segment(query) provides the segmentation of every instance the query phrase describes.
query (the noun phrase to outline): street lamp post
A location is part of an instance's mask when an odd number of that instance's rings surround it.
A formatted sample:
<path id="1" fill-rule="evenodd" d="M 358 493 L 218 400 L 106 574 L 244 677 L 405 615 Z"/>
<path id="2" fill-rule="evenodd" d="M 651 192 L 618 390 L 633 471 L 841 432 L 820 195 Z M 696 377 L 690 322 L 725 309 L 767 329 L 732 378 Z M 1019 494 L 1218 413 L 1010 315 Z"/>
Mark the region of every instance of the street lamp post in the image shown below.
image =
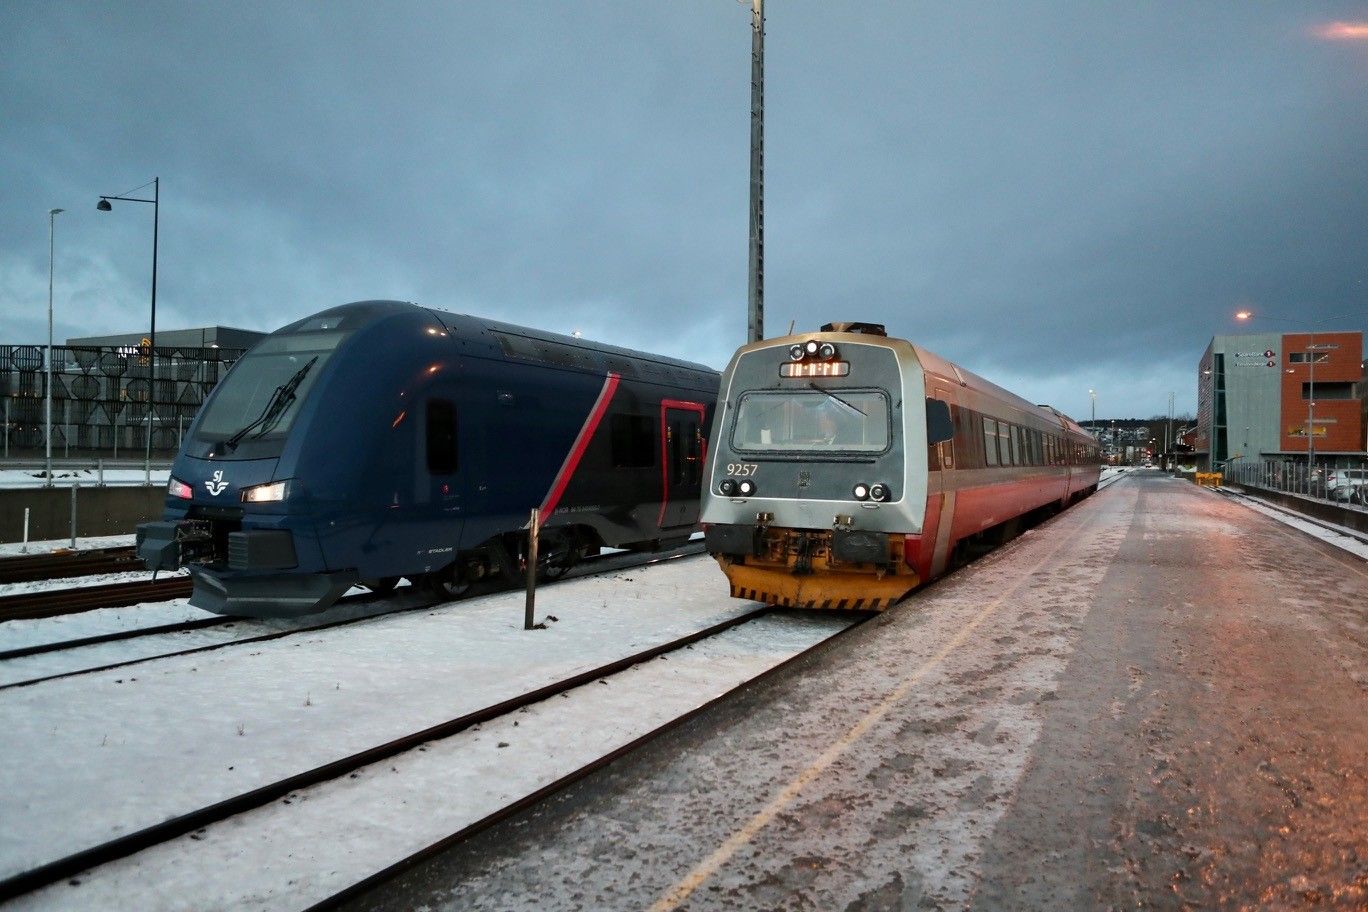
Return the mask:
<path id="1" fill-rule="evenodd" d="M 53 373 L 53 296 L 55 251 L 54 236 L 55 216 L 65 211 L 60 208 L 54 208 L 49 210 L 49 289 L 48 312 L 48 342 L 46 356 L 45 413 L 45 465 L 46 479 L 45 486 L 51 487 L 53 483 L 52 452 L 52 425 L 51 420 Z"/>
<path id="2" fill-rule="evenodd" d="M 1089 389 L 1089 393 L 1091 402 L 1091 407 L 1090 430 L 1096 435 L 1096 430 L 1095 426 L 1096 418 L 1096 393 L 1094 389 Z"/>
<path id="3" fill-rule="evenodd" d="M 151 291 L 151 312 L 149 342 L 149 372 L 147 433 L 145 457 L 145 471 L 150 474 L 150 462 L 153 426 L 153 418 L 155 394 L 155 360 L 156 340 L 155 331 L 156 319 L 157 263 L 159 212 L 159 177 L 154 177 L 152 184 L 154 188 L 153 199 L 139 198 L 123 195 L 100 196 L 97 205 L 97 210 L 107 212 L 112 210 L 111 200 L 151 203 L 154 207 L 154 222 Z"/>
<path id="4" fill-rule="evenodd" d="M 764 39 L 763 0 L 752 0 L 752 35 L 750 165 L 748 315 L 748 343 L 759 341 L 764 337 L 763 324 L 763 119 Z"/>

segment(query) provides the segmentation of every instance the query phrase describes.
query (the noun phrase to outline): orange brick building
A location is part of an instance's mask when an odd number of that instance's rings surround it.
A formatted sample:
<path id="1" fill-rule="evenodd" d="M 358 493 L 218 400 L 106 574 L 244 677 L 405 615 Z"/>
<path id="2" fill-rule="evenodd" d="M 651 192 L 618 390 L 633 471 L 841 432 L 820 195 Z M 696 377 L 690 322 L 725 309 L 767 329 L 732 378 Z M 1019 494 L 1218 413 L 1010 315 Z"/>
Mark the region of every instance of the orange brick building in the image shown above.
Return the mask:
<path id="1" fill-rule="evenodd" d="M 1272 459 L 1304 456 L 1313 442 L 1317 463 L 1359 462 L 1368 456 L 1368 429 L 1365 424 L 1363 332 L 1274 333 L 1213 337 L 1201 360 L 1198 373 L 1198 418 L 1194 447 L 1202 465 L 1216 468 L 1232 459 Z"/>

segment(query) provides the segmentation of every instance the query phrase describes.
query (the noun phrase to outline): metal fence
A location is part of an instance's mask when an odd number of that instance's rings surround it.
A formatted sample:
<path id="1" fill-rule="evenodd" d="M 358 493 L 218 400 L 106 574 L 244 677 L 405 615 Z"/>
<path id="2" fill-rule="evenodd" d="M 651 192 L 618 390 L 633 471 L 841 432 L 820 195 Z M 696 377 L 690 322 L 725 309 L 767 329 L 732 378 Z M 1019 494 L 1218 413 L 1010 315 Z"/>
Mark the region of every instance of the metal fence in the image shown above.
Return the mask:
<path id="1" fill-rule="evenodd" d="M 1224 469 L 1225 482 L 1307 496 L 1341 504 L 1368 505 L 1368 459 L 1317 462 L 1314 469 L 1308 471 L 1307 460 L 1270 460 L 1256 461 L 1237 459 L 1227 463 Z"/>
<path id="2" fill-rule="evenodd" d="M 150 433 L 153 453 L 173 454 L 206 396 L 244 352 L 240 349 L 156 347 L 155 374 L 152 378 L 149 351 L 135 347 L 52 347 L 52 450 L 54 457 L 90 456 L 135 457 L 145 452 Z M 0 345 L 0 416 L 3 420 L 3 459 L 41 457 L 45 451 L 46 345 Z"/>

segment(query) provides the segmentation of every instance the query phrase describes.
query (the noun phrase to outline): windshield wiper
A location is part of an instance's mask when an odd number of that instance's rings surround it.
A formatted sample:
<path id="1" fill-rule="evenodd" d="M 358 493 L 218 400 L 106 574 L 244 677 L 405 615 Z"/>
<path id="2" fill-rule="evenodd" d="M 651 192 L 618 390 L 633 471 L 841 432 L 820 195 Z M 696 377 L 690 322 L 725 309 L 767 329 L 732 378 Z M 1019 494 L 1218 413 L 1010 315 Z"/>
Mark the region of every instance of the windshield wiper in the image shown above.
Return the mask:
<path id="1" fill-rule="evenodd" d="M 823 393 L 831 398 L 843 406 L 857 413 L 862 416 L 867 417 L 867 413 L 852 404 L 829 390 L 818 386 L 814 383 L 810 382 L 809 386 L 813 389 Z"/>
<path id="2" fill-rule="evenodd" d="M 284 413 L 295 399 L 295 391 L 317 359 L 315 355 L 284 383 L 276 388 L 262 412 L 255 420 L 232 435 L 225 443 L 227 449 L 235 449 L 242 439 L 251 431 L 259 428 L 255 436 L 260 437 L 269 431 Z"/>

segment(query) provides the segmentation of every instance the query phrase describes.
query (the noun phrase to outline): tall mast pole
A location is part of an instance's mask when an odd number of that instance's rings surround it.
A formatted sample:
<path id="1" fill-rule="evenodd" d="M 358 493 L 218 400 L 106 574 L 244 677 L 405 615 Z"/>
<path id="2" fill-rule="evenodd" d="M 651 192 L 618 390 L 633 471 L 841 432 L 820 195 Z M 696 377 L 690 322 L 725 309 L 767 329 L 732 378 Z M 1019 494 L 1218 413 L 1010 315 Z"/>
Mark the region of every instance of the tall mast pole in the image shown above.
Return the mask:
<path id="1" fill-rule="evenodd" d="M 752 66 L 749 223 L 748 342 L 756 342 L 763 338 L 763 119 L 764 32 L 763 0 L 752 0 Z"/>

